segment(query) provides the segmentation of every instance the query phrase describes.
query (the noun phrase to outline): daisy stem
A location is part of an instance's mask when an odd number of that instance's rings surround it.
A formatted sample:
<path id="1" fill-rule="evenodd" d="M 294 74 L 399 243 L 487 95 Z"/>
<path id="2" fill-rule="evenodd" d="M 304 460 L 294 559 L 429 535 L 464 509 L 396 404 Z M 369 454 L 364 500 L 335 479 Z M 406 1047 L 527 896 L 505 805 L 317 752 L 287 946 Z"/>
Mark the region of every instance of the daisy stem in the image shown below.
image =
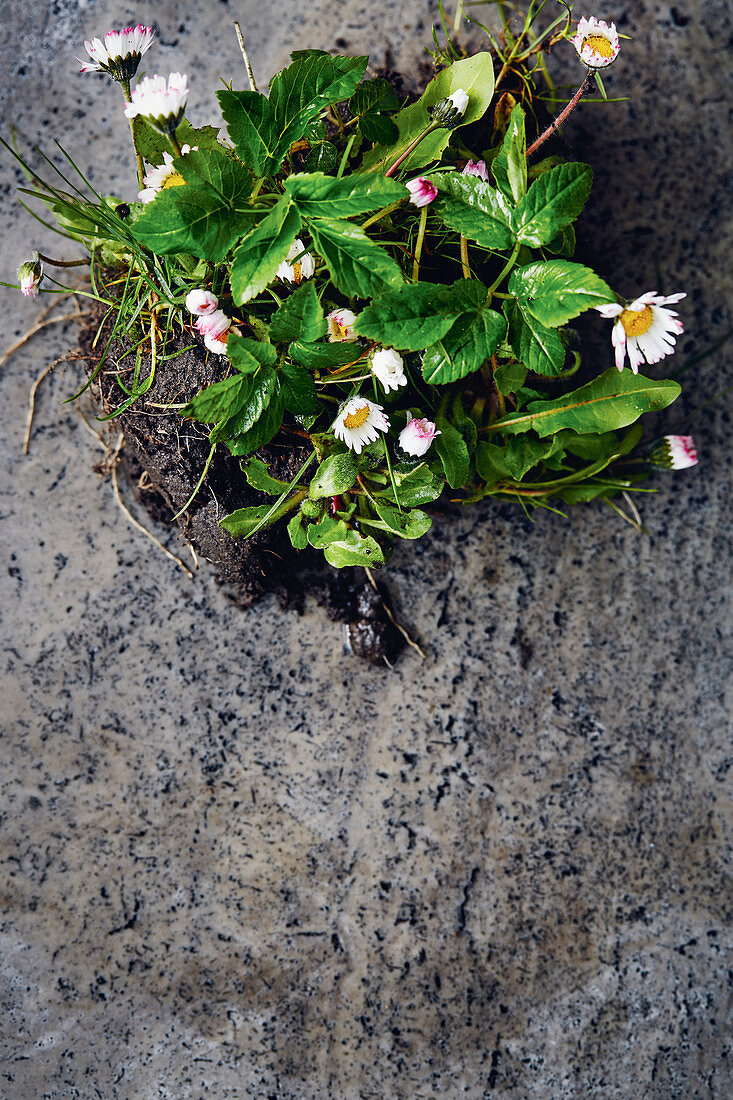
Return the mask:
<path id="1" fill-rule="evenodd" d="M 129 123 L 133 146 L 136 158 L 137 174 L 139 189 L 143 189 L 145 170 L 143 160 L 137 149 L 135 135 L 135 118 L 129 118 Z M 127 104 L 131 102 L 130 81 L 122 81 L 120 82 L 124 99 Z"/>
<path id="2" fill-rule="evenodd" d="M 466 237 L 461 234 L 460 241 L 460 250 L 462 269 L 464 279 L 470 279 L 471 275 L 468 254 L 468 243 Z"/>
<path id="3" fill-rule="evenodd" d="M 39 253 L 38 256 L 40 260 L 53 266 L 65 268 L 77 266 L 88 265 L 90 261 L 89 258 L 71 261 L 63 261 L 55 260 L 43 254 Z"/>
<path id="4" fill-rule="evenodd" d="M 491 299 L 496 289 L 513 267 L 522 244 L 518 241 L 513 251 L 499 275 L 492 285 L 488 288 L 487 295 L 487 304 Z"/>
<path id="5" fill-rule="evenodd" d="M 593 73 L 589 72 L 578 90 L 563 110 L 538 138 L 527 148 L 526 155 L 528 157 L 555 132 L 585 95 L 593 91 L 595 87 L 595 77 Z"/>
<path id="6" fill-rule="evenodd" d="M 385 173 L 386 178 L 392 176 L 400 166 L 408 157 L 425 137 L 441 126 L 440 122 L 432 121 L 408 146 L 403 153 L 399 156 Z"/>
<path id="7" fill-rule="evenodd" d="M 168 135 L 170 141 L 176 156 L 180 157 L 182 155 L 182 151 L 181 146 L 174 131 L 170 131 Z"/>
<path id="8" fill-rule="evenodd" d="M 416 245 L 413 264 L 412 276 L 413 282 L 417 282 L 419 278 L 419 273 L 420 261 L 423 245 L 427 219 L 428 207 L 424 206 L 421 211 Z"/>

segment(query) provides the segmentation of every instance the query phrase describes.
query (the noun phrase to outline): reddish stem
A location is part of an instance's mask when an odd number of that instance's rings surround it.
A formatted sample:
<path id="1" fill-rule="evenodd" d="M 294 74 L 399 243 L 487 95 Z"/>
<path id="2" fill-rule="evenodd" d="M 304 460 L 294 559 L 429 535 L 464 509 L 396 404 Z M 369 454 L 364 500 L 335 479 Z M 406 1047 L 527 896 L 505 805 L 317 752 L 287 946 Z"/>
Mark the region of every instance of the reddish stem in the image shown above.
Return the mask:
<path id="1" fill-rule="evenodd" d="M 594 75 L 589 72 L 585 79 L 576 93 L 563 110 L 551 124 L 547 128 L 529 147 L 526 152 L 527 158 L 555 132 L 558 128 L 566 119 L 583 97 L 594 89 L 595 83 Z"/>

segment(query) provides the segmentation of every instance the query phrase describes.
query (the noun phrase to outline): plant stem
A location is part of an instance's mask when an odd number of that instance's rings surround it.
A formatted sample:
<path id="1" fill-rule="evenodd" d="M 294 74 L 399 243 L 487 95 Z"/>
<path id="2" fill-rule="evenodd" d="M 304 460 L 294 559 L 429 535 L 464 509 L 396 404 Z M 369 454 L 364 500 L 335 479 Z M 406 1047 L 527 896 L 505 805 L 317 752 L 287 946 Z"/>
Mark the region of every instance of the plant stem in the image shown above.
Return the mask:
<path id="1" fill-rule="evenodd" d="M 348 163 L 348 158 L 357 135 L 354 132 L 350 137 L 345 148 L 337 174 L 337 179 L 341 179 Z"/>
<path id="2" fill-rule="evenodd" d="M 180 157 L 182 154 L 181 146 L 174 131 L 173 132 L 169 132 L 168 136 L 176 156 Z"/>
<path id="3" fill-rule="evenodd" d="M 501 283 L 508 273 L 510 272 L 514 265 L 521 246 L 520 242 L 517 242 L 514 249 L 496 280 L 488 289 L 487 294 L 487 303 L 490 302 L 495 290 Z"/>
<path id="4" fill-rule="evenodd" d="M 394 211 L 399 208 L 404 200 L 398 200 L 377 212 L 360 225 L 363 231 L 364 230 Z M 408 197 L 406 193 L 405 198 Z"/>
<path id="5" fill-rule="evenodd" d="M 395 172 L 421 142 L 424 138 L 437 129 L 442 125 L 436 121 L 432 121 L 408 146 L 385 173 L 386 178 L 392 176 Z"/>
<path id="6" fill-rule="evenodd" d="M 254 92 L 258 91 L 254 76 L 253 70 L 246 50 L 243 36 L 239 22 L 235 20 L 234 25 L 245 66 L 251 90 Z"/>
<path id="7" fill-rule="evenodd" d="M 595 84 L 595 79 L 594 74 L 589 72 L 585 79 L 576 93 L 563 110 L 551 124 L 546 129 L 529 147 L 526 152 L 527 158 L 555 132 L 581 100 L 583 96 L 593 91 Z"/>
<path id="8" fill-rule="evenodd" d="M 453 34 L 455 35 L 459 32 L 461 20 L 463 15 L 464 0 L 457 0 L 453 26 Z"/>
<path id="9" fill-rule="evenodd" d="M 134 125 L 135 119 L 130 117 L 129 123 L 133 146 L 136 158 L 137 174 L 139 189 L 143 189 L 145 170 L 143 160 L 137 150 Z M 127 104 L 131 102 L 130 82 L 125 82 L 120 82 L 124 99 Z"/>
<path id="10" fill-rule="evenodd" d="M 413 282 L 419 281 L 419 273 L 420 261 L 424 240 L 428 211 L 428 207 L 424 206 L 421 211 L 418 233 L 413 263 L 412 276 Z"/>
<path id="11" fill-rule="evenodd" d="M 66 268 L 90 264 L 89 258 L 72 261 L 63 261 L 55 260 L 39 252 L 38 254 L 39 259 L 45 263 L 49 264 L 56 267 Z"/>
<path id="12" fill-rule="evenodd" d="M 471 274 L 468 256 L 468 243 L 466 237 L 461 234 L 460 241 L 460 250 L 462 269 L 464 279 L 470 279 Z"/>

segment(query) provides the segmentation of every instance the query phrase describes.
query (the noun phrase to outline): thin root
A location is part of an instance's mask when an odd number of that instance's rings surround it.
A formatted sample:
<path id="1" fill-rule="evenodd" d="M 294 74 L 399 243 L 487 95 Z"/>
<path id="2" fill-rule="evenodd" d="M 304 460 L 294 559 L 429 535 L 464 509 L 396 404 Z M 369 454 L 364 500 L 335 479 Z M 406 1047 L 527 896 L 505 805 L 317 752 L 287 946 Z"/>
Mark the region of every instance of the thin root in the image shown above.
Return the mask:
<path id="1" fill-rule="evenodd" d="M 46 366 L 36 378 L 31 387 L 29 393 L 29 401 L 27 422 L 23 445 L 23 455 L 29 454 L 29 446 L 35 410 L 35 400 L 37 391 L 40 384 L 51 371 L 61 363 L 69 361 L 73 357 L 70 353 L 66 353 Z"/>
<path id="2" fill-rule="evenodd" d="M 422 660 L 427 660 L 426 654 L 416 642 L 412 639 L 408 633 L 397 621 L 389 608 L 383 600 L 382 602 L 384 610 L 393 625 L 404 638 L 408 645 L 417 651 Z M 379 595 L 379 589 L 372 572 L 368 567 L 365 567 L 365 572 L 372 587 Z"/>

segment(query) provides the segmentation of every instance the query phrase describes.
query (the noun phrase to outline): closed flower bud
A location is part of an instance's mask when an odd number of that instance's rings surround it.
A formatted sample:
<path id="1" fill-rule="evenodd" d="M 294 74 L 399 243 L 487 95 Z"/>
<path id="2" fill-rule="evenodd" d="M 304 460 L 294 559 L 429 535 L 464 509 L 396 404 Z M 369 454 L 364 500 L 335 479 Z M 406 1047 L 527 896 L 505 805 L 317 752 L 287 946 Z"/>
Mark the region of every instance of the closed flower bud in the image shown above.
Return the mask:
<path id="1" fill-rule="evenodd" d="M 393 349 L 385 348 L 379 348 L 372 353 L 370 360 L 370 366 L 372 374 L 381 384 L 386 392 L 395 391 L 400 387 L 406 385 L 408 380 L 404 370 L 404 363 L 401 355 Z"/>
<path id="2" fill-rule="evenodd" d="M 435 437 L 441 434 L 434 423 L 425 418 L 413 418 L 399 434 L 399 445 L 405 453 L 414 457 L 422 457 L 427 453 Z"/>
<path id="3" fill-rule="evenodd" d="M 23 262 L 18 269 L 17 274 L 21 291 L 25 297 L 37 298 L 39 290 L 39 285 L 43 275 L 43 267 L 40 261 L 38 252 L 34 251 L 30 261 Z"/>
<path id="4" fill-rule="evenodd" d="M 419 177 L 408 182 L 406 186 L 410 194 L 410 202 L 417 207 L 424 207 L 434 201 L 438 194 L 438 189 L 432 182 L 422 177 Z"/>
<path id="5" fill-rule="evenodd" d="M 458 89 L 450 95 L 438 101 L 430 110 L 431 117 L 440 125 L 446 128 L 453 128 L 458 125 L 465 114 L 469 101 L 469 95 L 462 89 Z"/>
<path id="6" fill-rule="evenodd" d="M 189 312 L 194 315 L 199 316 L 209 315 L 214 313 L 218 306 L 218 298 L 211 291 L 204 289 L 193 289 L 187 294 L 185 305 Z"/>
<path id="7" fill-rule="evenodd" d="M 693 436 L 668 435 L 663 438 L 661 445 L 651 454 L 651 461 L 653 465 L 669 469 L 678 470 L 693 467 L 698 463 L 698 455 Z"/>

